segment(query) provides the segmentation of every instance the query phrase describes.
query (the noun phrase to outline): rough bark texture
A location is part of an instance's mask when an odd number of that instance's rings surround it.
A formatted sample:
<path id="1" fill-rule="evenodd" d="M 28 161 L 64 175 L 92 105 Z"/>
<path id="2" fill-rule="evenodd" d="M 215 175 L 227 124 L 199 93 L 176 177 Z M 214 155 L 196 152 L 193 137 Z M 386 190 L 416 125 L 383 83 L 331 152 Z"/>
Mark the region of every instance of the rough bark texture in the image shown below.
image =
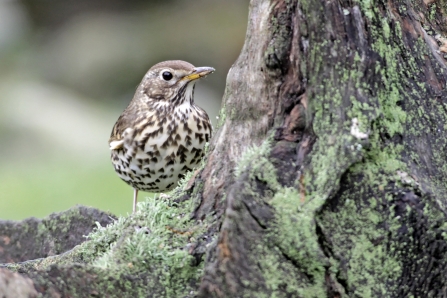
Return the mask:
<path id="1" fill-rule="evenodd" d="M 443 136 L 447 128 L 447 1 L 362 0 L 316 1 L 252 0 L 246 41 L 240 56 L 229 73 L 219 129 L 211 143 L 207 161 L 171 195 L 171 199 L 142 202 L 136 214 L 116 221 L 105 228 L 99 228 L 89 236 L 90 240 L 60 256 L 5 266 L 32 280 L 36 291 L 47 297 L 69 296 L 154 297 L 447 297 L 447 216 L 445 152 L 447 141 Z"/>
<path id="2" fill-rule="evenodd" d="M 91 233 L 96 226 L 97 221 L 101 226 L 105 226 L 113 222 L 114 216 L 96 209 L 78 206 L 61 213 L 53 214 L 44 219 L 30 218 L 19 222 L 13 221 L 0 221 L 0 263 L 9 263 L 20 262 L 57 255 L 67 251 L 86 240 L 85 236 Z"/>
<path id="3" fill-rule="evenodd" d="M 229 75 L 225 109 L 228 113 L 202 177 L 208 184 L 217 183 L 222 191 L 204 194 L 204 202 L 226 194 L 226 205 L 217 245 L 209 252 L 200 293 L 202 297 L 244 295 L 253 297 L 288 296 L 313 297 L 446 297 L 446 244 L 445 153 L 446 141 L 442 137 L 446 128 L 447 72 L 446 59 L 447 1 L 252 1 L 249 29 L 244 50 Z M 228 176 L 239 157 L 235 182 Z M 261 146 L 262 147 L 240 155 L 251 146 Z"/>

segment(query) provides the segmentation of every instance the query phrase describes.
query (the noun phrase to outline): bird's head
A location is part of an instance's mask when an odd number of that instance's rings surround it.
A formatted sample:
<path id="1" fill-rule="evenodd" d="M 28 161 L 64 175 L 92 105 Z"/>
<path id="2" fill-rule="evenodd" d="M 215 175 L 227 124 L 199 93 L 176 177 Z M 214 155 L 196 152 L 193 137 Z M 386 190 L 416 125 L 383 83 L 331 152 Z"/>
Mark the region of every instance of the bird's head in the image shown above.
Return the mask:
<path id="1" fill-rule="evenodd" d="M 211 67 L 195 67 L 191 64 L 187 62 L 178 60 L 172 60 L 158 63 L 149 69 L 139 86 L 136 92 L 143 95 L 143 100 L 149 104 L 153 104 L 157 103 L 161 105 L 165 105 L 170 104 L 179 105 L 185 102 L 193 103 L 193 97 L 194 85 L 196 80 L 202 78 L 215 71 L 215 69 Z"/>

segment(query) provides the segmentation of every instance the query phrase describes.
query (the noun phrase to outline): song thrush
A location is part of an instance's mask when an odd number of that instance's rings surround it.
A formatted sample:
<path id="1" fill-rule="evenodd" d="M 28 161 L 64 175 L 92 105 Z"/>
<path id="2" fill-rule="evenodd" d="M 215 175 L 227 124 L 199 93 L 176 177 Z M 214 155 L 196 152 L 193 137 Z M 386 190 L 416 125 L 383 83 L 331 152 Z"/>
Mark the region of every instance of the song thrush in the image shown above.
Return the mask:
<path id="1" fill-rule="evenodd" d="M 133 213 L 136 209 L 138 190 L 153 192 L 165 192 L 173 189 L 186 172 L 191 170 L 201 162 L 205 144 L 211 137 L 212 125 L 206 112 L 194 104 L 194 87 L 196 80 L 214 72 L 214 68 L 208 67 L 195 67 L 187 62 L 176 60 L 162 62 L 155 65 L 146 73 L 129 105 L 120 116 L 114 126 L 109 141 L 112 162 L 119 177 L 134 188 Z"/>

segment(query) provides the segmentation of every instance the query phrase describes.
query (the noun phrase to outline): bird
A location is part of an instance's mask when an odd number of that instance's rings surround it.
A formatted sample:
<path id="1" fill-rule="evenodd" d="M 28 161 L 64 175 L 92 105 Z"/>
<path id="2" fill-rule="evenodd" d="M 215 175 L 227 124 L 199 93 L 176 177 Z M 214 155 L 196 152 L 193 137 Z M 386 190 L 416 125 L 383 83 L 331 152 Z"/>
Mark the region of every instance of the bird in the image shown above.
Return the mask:
<path id="1" fill-rule="evenodd" d="M 143 191 L 163 193 L 174 189 L 187 172 L 198 166 L 203 158 L 205 145 L 212 136 L 212 125 L 207 112 L 194 103 L 194 87 L 198 79 L 203 78 L 215 71 L 213 67 L 195 67 L 190 63 L 179 60 L 171 60 L 158 63 L 151 67 L 144 76 L 127 108 L 121 114 L 113 127 L 109 141 L 112 163 L 117 174 L 123 181 L 133 187 L 133 213 L 135 213 L 138 196 L 138 191 Z"/>

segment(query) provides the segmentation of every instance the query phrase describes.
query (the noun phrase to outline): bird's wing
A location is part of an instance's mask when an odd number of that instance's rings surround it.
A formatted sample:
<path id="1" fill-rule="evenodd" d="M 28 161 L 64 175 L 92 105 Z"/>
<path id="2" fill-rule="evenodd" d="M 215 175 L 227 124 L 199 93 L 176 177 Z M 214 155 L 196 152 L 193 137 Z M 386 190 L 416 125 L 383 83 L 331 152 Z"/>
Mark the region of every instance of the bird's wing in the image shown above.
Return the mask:
<path id="1" fill-rule="evenodd" d="M 122 148 L 124 144 L 124 133 L 126 130 L 130 125 L 123 115 L 121 115 L 115 124 L 112 131 L 111 135 L 109 139 L 109 144 L 110 150 L 116 150 Z"/>
<path id="2" fill-rule="evenodd" d="M 109 143 L 110 149 L 111 150 L 116 150 L 122 148 L 124 143 L 124 140 L 115 140 L 117 141 L 112 141 Z"/>
<path id="3" fill-rule="evenodd" d="M 205 129 L 209 129 L 210 133 L 209 139 L 210 137 L 211 139 L 213 132 L 214 129 L 208 115 L 205 110 L 198 106 L 193 107 L 195 108 L 197 112 L 199 117 L 204 122 L 202 122 L 205 127 L 205 125 L 209 126 Z"/>
<path id="4" fill-rule="evenodd" d="M 136 111 L 133 111 L 133 107 L 129 106 L 120 116 L 115 124 L 113 128 L 110 136 L 109 141 L 110 150 L 116 150 L 122 148 L 125 140 L 125 136 L 132 133 L 132 127 L 136 127 L 135 126 L 137 115 Z"/>

